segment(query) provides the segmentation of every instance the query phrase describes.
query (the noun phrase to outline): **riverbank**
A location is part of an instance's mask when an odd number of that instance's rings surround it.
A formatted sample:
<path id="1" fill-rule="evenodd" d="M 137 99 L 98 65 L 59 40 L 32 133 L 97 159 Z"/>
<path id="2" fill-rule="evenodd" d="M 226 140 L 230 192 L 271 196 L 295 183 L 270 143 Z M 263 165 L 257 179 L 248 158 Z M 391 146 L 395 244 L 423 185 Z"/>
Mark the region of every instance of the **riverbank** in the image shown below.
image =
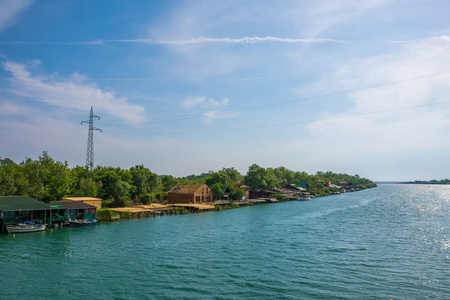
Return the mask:
<path id="1" fill-rule="evenodd" d="M 97 215 L 102 221 L 113 221 L 148 218 L 166 216 L 208 212 L 239 208 L 249 206 L 290 201 L 311 201 L 318 197 L 325 197 L 333 195 L 338 195 L 344 193 L 354 192 L 376 187 L 376 184 L 370 182 L 370 184 L 330 188 L 325 188 L 308 191 L 311 196 L 309 199 L 305 198 L 300 199 L 296 197 L 289 196 L 288 194 L 273 194 L 273 197 L 252 199 L 232 200 L 222 200 L 209 203 L 185 204 L 187 203 L 173 204 L 159 204 L 155 203 L 148 205 L 144 205 L 140 204 L 129 207 L 109 208 L 102 208 L 98 210 Z"/>

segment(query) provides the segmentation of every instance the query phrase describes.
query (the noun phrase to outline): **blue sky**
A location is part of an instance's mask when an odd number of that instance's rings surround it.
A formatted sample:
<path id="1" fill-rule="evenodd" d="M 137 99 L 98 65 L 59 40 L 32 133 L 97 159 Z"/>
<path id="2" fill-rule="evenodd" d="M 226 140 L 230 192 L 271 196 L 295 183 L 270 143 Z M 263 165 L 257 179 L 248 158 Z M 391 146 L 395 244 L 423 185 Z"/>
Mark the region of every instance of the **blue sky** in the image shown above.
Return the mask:
<path id="1" fill-rule="evenodd" d="M 26 157 L 37 158 L 44 150 L 57 160 L 66 161 L 72 166 L 84 165 L 87 139 L 87 126 L 79 123 L 89 118 L 90 105 L 101 119 L 94 124 L 104 132 L 94 132 L 95 164 L 126 168 L 141 163 L 156 173 L 184 176 L 233 166 L 244 174 L 253 162 L 265 167 L 284 166 L 292 170 L 314 173 L 320 171 L 356 174 L 375 180 L 448 179 L 450 166 L 450 38 L 450 1 L 386 1 L 382 0 L 350 1 L 101 1 L 0 0 L 0 157 L 21 161 Z"/>

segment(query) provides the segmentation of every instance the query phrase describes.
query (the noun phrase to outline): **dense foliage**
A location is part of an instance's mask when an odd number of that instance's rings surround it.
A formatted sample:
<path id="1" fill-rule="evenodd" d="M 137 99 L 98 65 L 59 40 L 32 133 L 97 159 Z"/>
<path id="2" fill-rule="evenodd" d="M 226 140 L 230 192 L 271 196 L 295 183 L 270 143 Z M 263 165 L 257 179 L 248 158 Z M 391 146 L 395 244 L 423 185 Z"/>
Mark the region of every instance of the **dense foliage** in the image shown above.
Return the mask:
<path id="1" fill-rule="evenodd" d="M 444 179 L 440 180 L 436 180 L 424 181 L 417 180 L 407 183 L 416 184 L 450 184 L 450 179 Z"/>
<path id="2" fill-rule="evenodd" d="M 234 168 L 224 168 L 216 172 L 212 171 L 198 175 L 191 175 L 179 178 L 168 175 L 159 176 L 142 165 L 136 165 L 128 170 L 112 167 L 98 166 L 91 172 L 87 168 L 79 166 L 69 168 L 67 162 L 62 163 L 51 158 L 46 151 L 36 161 L 28 158 L 18 164 L 8 158 L 0 159 L 0 196 L 11 195 L 29 195 L 44 202 L 60 200 L 68 196 L 81 196 L 98 197 L 104 199 L 104 205 L 110 207 L 130 205 L 132 201 L 146 203 L 163 202 L 169 190 L 178 184 L 197 183 L 204 183 L 211 187 L 216 194 L 220 195 L 220 186 L 228 186 L 232 194 L 232 199 L 241 199 L 245 193 L 243 189 L 235 186 L 244 184 L 252 188 L 268 190 L 302 182 L 307 182 L 310 187 L 322 187 L 327 181 L 336 184 L 345 183 L 349 185 L 357 185 L 371 183 L 369 179 L 361 178 L 357 175 L 338 174 L 331 172 L 318 172 L 313 175 L 309 175 L 305 172 L 297 172 L 289 170 L 284 167 L 272 168 L 264 168 L 254 164 L 250 166 L 247 174 L 243 175 Z"/>

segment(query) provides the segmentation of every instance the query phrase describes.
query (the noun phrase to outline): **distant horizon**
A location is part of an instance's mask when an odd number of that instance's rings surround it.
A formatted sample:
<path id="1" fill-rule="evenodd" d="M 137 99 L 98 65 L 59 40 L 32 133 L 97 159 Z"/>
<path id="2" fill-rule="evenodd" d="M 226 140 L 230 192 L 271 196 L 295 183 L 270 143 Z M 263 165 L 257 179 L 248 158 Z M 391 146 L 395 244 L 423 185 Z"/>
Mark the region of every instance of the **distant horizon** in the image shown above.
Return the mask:
<path id="1" fill-rule="evenodd" d="M 330 171 L 337 174 L 341 173 L 351 175 L 353 176 L 357 174 L 361 177 L 368 179 L 375 183 L 402 183 L 414 181 L 419 181 L 444 180 L 448 178 L 420 179 L 396 180 L 388 180 L 380 179 L 382 180 L 374 179 L 370 178 L 359 173 L 351 174 L 342 172 L 338 172 L 333 170 L 318 170 L 314 172 L 309 172 L 302 170 L 297 170 L 293 169 L 288 166 L 282 166 L 270 167 L 258 164 L 261 167 L 266 168 L 270 168 L 285 167 L 285 168 L 295 172 L 305 172 L 310 175 L 314 175 L 318 172 L 325 172 Z M 128 167 L 124 167 L 111 165 L 95 165 L 97 166 L 118 168 L 125 169 L 129 169 L 137 165 L 142 165 L 150 170 L 154 173 L 160 176 L 168 175 L 181 178 L 191 176 L 191 175 L 198 176 L 205 174 L 211 171 L 216 172 L 224 168 L 234 168 L 240 172 L 243 176 L 247 173 L 248 169 L 252 164 L 249 165 L 245 171 L 241 171 L 233 166 L 222 167 L 218 169 L 205 171 L 197 173 L 189 173 L 185 175 L 178 175 L 163 173 L 158 173 L 153 170 L 144 164 L 138 163 L 132 165 Z M 85 164 L 79 165 L 72 165 L 68 164 L 70 169 L 78 166 L 85 167 Z M 22 160 L 18 161 L 13 160 L 17 165 L 26 159 L 26 158 Z M 33 160 L 37 160 L 38 158 L 27 157 Z M 0 159 L 4 159 L 9 157 L 4 157 L 0 156 Z M 58 160 L 61 162 L 66 162 L 63 160 Z M 54 159 L 51 155 L 51 153 L 48 154 Z"/>

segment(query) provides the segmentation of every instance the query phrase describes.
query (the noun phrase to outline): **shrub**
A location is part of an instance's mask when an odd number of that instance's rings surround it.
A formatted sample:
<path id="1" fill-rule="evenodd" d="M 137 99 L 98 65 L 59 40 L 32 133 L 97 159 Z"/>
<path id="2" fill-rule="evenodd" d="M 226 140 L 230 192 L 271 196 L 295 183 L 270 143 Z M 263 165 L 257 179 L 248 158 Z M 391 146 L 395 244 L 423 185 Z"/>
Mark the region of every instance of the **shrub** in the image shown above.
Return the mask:
<path id="1" fill-rule="evenodd" d="M 149 204 L 155 202 L 155 198 L 153 194 L 145 193 L 147 194 L 142 194 L 140 197 L 140 201 L 144 204 Z"/>
<path id="2" fill-rule="evenodd" d="M 97 210 L 97 217 L 101 219 L 102 220 L 110 220 L 111 218 L 111 216 L 119 215 L 119 213 L 117 212 L 115 212 L 108 208 L 101 208 Z"/>

